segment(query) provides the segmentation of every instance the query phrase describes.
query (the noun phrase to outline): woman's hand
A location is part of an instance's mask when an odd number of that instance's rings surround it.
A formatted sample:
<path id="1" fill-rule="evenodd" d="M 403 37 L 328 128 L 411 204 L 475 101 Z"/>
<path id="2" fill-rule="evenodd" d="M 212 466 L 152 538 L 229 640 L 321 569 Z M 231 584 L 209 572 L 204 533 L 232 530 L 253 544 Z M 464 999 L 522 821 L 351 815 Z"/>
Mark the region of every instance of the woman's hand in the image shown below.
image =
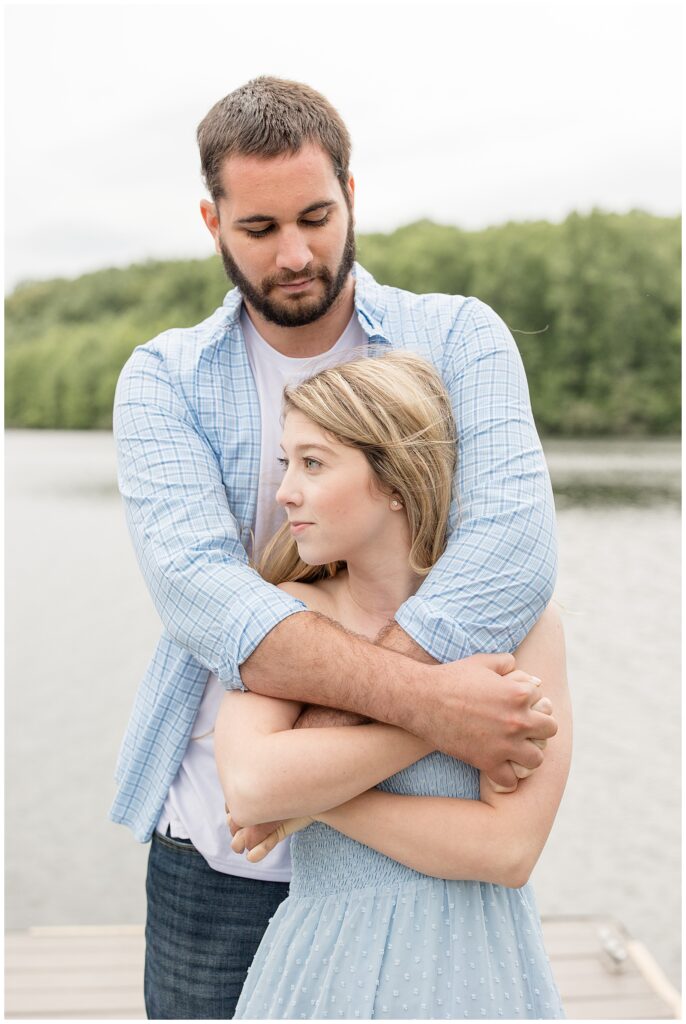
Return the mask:
<path id="1" fill-rule="evenodd" d="M 254 833 L 256 829 L 264 829 L 265 825 L 248 828 L 237 827 L 229 814 L 227 818 L 227 824 L 233 835 L 232 850 L 237 853 L 244 853 L 247 849 L 246 858 L 250 863 L 257 863 L 275 848 L 277 844 L 285 839 L 290 835 L 307 827 L 314 822 L 314 818 L 307 816 L 297 817 L 273 824 L 277 826 L 267 835 L 248 849 L 248 842 L 253 841 L 250 833 Z"/>

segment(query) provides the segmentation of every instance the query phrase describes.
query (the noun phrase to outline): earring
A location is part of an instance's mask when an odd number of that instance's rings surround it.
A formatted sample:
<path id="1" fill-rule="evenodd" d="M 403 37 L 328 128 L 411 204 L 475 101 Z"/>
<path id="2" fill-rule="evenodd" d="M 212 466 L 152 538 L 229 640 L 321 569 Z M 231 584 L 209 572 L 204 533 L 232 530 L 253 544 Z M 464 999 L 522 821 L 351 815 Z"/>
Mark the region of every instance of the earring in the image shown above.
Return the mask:
<path id="1" fill-rule="evenodd" d="M 393 498 L 390 503 L 390 508 L 395 511 L 403 507 L 401 499 Z"/>

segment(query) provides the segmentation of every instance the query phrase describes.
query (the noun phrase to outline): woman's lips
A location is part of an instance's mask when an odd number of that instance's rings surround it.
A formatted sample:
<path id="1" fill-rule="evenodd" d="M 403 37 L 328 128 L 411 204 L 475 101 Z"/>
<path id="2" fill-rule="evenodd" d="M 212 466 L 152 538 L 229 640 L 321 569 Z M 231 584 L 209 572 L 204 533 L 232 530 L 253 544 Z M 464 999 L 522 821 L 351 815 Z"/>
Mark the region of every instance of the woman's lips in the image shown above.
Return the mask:
<path id="1" fill-rule="evenodd" d="M 300 534 L 312 524 L 308 522 L 292 522 L 290 525 L 291 534 L 295 536 Z"/>

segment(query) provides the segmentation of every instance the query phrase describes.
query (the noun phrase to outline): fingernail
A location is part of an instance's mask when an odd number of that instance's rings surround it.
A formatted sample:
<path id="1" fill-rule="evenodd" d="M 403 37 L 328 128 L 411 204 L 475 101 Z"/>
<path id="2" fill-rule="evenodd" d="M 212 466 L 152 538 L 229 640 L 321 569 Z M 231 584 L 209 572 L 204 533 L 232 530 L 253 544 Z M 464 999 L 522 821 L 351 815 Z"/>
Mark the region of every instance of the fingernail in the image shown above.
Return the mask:
<path id="1" fill-rule="evenodd" d="M 531 676 L 531 681 L 536 685 L 540 685 L 542 681 L 541 679 L 535 676 Z"/>

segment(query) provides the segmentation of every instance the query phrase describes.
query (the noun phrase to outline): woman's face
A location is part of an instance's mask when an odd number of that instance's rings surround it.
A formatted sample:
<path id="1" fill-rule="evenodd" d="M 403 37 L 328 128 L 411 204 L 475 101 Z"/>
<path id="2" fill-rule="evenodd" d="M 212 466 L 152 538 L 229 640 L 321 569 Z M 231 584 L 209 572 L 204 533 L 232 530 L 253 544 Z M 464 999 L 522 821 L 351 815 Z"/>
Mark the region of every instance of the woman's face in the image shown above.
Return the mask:
<path id="1" fill-rule="evenodd" d="M 395 513 L 390 510 L 390 495 L 382 493 L 364 453 L 340 443 L 297 410 L 291 410 L 286 414 L 282 438 L 284 477 L 275 499 L 286 511 L 292 535 L 297 545 L 300 557 L 306 564 L 319 565 L 340 560 L 349 562 L 377 556 L 389 539 L 389 526 Z"/>

